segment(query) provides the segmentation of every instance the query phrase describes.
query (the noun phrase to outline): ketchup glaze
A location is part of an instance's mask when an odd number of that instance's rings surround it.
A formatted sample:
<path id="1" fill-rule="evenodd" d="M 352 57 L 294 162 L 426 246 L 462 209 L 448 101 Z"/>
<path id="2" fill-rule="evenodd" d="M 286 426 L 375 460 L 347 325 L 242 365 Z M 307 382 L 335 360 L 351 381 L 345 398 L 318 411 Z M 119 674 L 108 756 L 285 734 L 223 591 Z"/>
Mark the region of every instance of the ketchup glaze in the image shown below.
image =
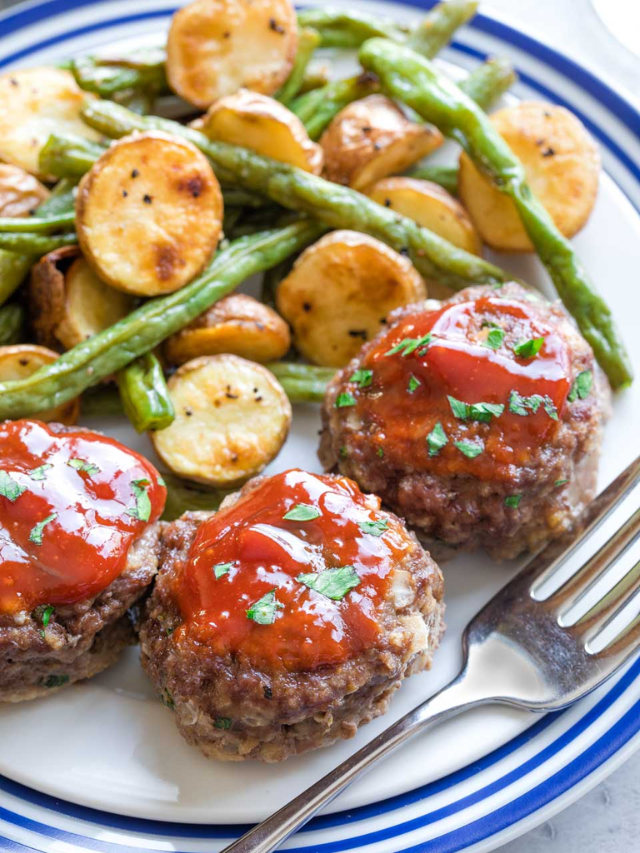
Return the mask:
<path id="1" fill-rule="evenodd" d="M 357 381 L 348 387 L 355 404 L 355 410 L 364 431 L 371 436 L 379 454 L 394 464 L 406 465 L 408 461 L 420 469 L 451 474 L 468 472 L 479 478 L 508 477 L 510 465 L 525 466 L 535 451 L 552 436 L 559 424 L 570 388 L 571 356 L 568 344 L 551 323 L 542 318 L 535 304 L 500 296 L 498 292 L 470 301 L 452 303 L 430 313 L 419 307 L 405 315 L 365 356 L 360 367 L 372 372 L 367 386 L 361 388 Z M 505 407 L 502 412 L 485 423 L 455 416 L 449 396 L 468 404 L 487 403 Z M 514 350 L 519 342 L 544 338 L 540 351 L 530 358 L 519 357 Z M 525 398 L 539 398 L 523 415 L 510 409 L 513 392 Z M 447 443 L 435 452 L 426 439 L 438 423 L 446 435 Z M 409 352 L 389 352 L 407 339 L 418 340 L 430 334 L 430 342 Z M 455 445 L 458 441 L 482 448 L 479 455 L 469 458 Z M 498 330 L 503 339 L 495 349 L 488 345 L 490 331 Z"/>
<path id="2" fill-rule="evenodd" d="M 176 641 L 208 646 L 217 656 L 233 656 L 265 671 L 309 671 L 321 666 L 344 662 L 365 649 L 377 646 L 380 637 L 379 608 L 386 596 L 394 564 L 416 545 L 398 521 L 379 512 L 380 499 L 362 493 L 354 482 L 346 478 L 323 476 L 294 469 L 268 478 L 232 506 L 217 513 L 200 525 L 188 556 L 174 578 L 174 590 L 184 622 L 171 636 Z M 298 577 L 349 566 L 357 573 L 357 585 L 336 601 L 302 584 Z M 272 624 L 259 624 L 247 615 L 253 604 L 272 593 L 276 596 Z M 288 520 L 283 517 L 300 504 L 318 516 L 307 520 Z M 377 535 L 363 531 L 371 521 L 384 529 Z"/>
<path id="3" fill-rule="evenodd" d="M 130 546 L 149 524 L 158 519 L 164 507 L 166 492 L 154 467 L 141 456 L 113 440 L 89 431 L 54 432 L 49 426 L 39 421 L 19 420 L 0 423 L 0 614 L 30 611 L 39 606 L 68 605 L 98 595 L 124 570 Z"/>

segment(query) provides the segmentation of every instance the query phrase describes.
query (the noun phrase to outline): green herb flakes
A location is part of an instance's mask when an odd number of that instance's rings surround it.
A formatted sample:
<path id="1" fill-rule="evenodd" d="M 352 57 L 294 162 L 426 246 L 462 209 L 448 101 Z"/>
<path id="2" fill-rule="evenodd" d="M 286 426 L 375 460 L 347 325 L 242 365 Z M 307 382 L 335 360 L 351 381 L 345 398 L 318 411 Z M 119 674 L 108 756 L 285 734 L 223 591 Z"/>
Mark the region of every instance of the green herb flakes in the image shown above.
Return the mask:
<path id="1" fill-rule="evenodd" d="M 373 521 L 369 520 L 358 522 L 358 525 L 363 533 L 375 536 L 376 537 L 381 537 L 384 532 L 388 529 L 388 519 L 380 519 L 382 520 Z"/>
<path id="2" fill-rule="evenodd" d="M 72 458 L 66 463 L 71 467 L 77 471 L 86 473 L 89 477 L 99 473 L 100 469 L 96 464 L 77 458 Z"/>
<path id="3" fill-rule="evenodd" d="M 499 327 L 492 327 L 489 332 L 483 345 L 493 350 L 499 349 L 503 342 L 506 333 Z"/>
<path id="4" fill-rule="evenodd" d="M 567 479 L 559 479 L 555 481 L 555 487 L 560 487 L 568 483 L 570 481 Z"/>
<path id="5" fill-rule="evenodd" d="M 428 453 L 429 457 L 436 456 L 440 451 L 448 442 L 448 438 L 440 422 L 438 422 L 427 436 Z"/>
<path id="6" fill-rule="evenodd" d="M 276 590 L 272 590 L 252 604 L 250 608 L 246 611 L 247 618 L 261 625 L 269 625 L 274 623 L 278 609 L 281 609 L 285 606 L 276 600 Z"/>
<path id="7" fill-rule="evenodd" d="M 54 512 L 34 526 L 30 532 L 29 541 L 38 546 L 42 544 L 44 528 L 58 517 L 58 513 Z"/>
<path id="8" fill-rule="evenodd" d="M 578 374 L 572 385 L 567 399 L 569 402 L 573 402 L 577 399 L 585 399 L 591 392 L 593 385 L 593 374 L 591 370 L 585 370 Z"/>
<path id="9" fill-rule="evenodd" d="M 356 383 L 359 388 L 366 388 L 372 384 L 373 370 L 360 368 L 355 371 L 350 378 L 350 381 Z"/>
<path id="10" fill-rule="evenodd" d="M 407 389 L 410 394 L 413 394 L 417 389 L 422 384 L 418 378 L 411 374 L 409 380 Z"/>
<path id="11" fill-rule="evenodd" d="M 43 629 L 47 627 L 53 614 L 55 610 L 54 606 L 48 605 L 44 610 L 42 614 L 42 623 Z"/>
<path id="12" fill-rule="evenodd" d="M 520 342 L 514 346 L 514 353 L 521 358 L 527 359 L 535 357 L 540 351 L 544 343 L 544 337 L 537 338 L 526 340 Z"/>
<path id="13" fill-rule="evenodd" d="M 378 457 L 382 458 L 385 456 L 385 452 L 383 447 L 379 446 L 376 450 L 376 453 Z"/>
<path id="14" fill-rule="evenodd" d="M 41 683 L 45 688 L 50 689 L 57 688 L 63 686 L 68 683 L 70 679 L 68 675 L 50 675 Z"/>
<path id="15" fill-rule="evenodd" d="M 541 405 L 549 417 L 555 420 L 559 419 L 556 407 L 548 396 L 534 395 L 527 397 L 520 395 L 518 391 L 512 390 L 509 397 L 509 411 L 520 416 L 526 416 L 537 413 Z"/>
<path id="16" fill-rule="evenodd" d="M 465 441 L 454 442 L 455 447 L 459 449 L 467 458 L 473 459 L 482 453 L 484 449 L 483 445 Z"/>
<path id="17" fill-rule="evenodd" d="M 216 579 L 219 579 L 228 573 L 233 566 L 233 562 L 229 562 L 223 563 L 216 564 L 213 568 L 214 575 Z"/>
<path id="18" fill-rule="evenodd" d="M 356 405 L 356 400 L 354 396 L 349 392 L 341 392 L 337 397 L 334 405 L 336 408 L 349 407 Z"/>
<path id="19" fill-rule="evenodd" d="M 11 475 L 4 470 L 0 470 L 0 495 L 8 499 L 9 501 L 14 502 L 23 494 L 26 488 L 13 479 Z"/>
<path id="20" fill-rule="evenodd" d="M 316 507 L 304 504 L 297 504 L 283 516 L 283 520 L 302 521 L 309 521 L 317 518 L 322 515 L 321 511 Z"/>
<path id="21" fill-rule="evenodd" d="M 344 459 L 348 457 L 348 450 L 346 446 L 341 446 L 339 450 L 339 458 Z"/>
<path id="22" fill-rule="evenodd" d="M 145 479 L 140 479 L 131 482 L 131 487 L 136 503 L 135 507 L 128 509 L 127 514 L 136 519 L 142 521 L 147 521 L 150 519 L 152 507 L 148 492 L 149 480 Z"/>
<path id="23" fill-rule="evenodd" d="M 157 484 L 163 488 L 167 488 L 167 486 L 166 482 L 163 477 L 159 474 L 158 473 L 157 480 Z"/>
<path id="24" fill-rule="evenodd" d="M 352 589 L 360 585 L 360 579 L 353 565 L 344 567 L 327 569 L 319 573 L 302 574 L 297 577 L 298 581 L 318 593 L 332 600 L 341 600 Z"/>
<path id="25" fill-rule="evenodd" d="M 455 417 L 462 420 L 469 420 L 486 423 L 489 423 L 493 417 L 500 417 L 504 411 L 505 407 L 503 404 L 496 404 L 483 402 L 473 403 L 469 404 L 449 396 L 448 397 L 451 409 Z"/>
<path id="26" fill-rule="evenodd" d="M 518 507 L 522 498 L 522 494 L 517 494 L 515 495 L 507 496 L 504 501 L 504 505 L 509 508 L 514 508 L 514 509 Z"/>
<path id="27" fill-rule="evenodd" d="M 29 474 L 30 479 L 34 481 L 42 481 L 46 479 L 46 472 L 54 466 L 50 463 L 46 463 L 30 471 Z"/>
<path id="28" fill-rule="evenodd" d="M 227 718 L 220 717 L 216 718 L 213 726 L 218 729 L 228 730 L 232 724 L 232 718 Z"/>
<path id="29" fill-rule="evenodd" d="M 385 357 L 400 353 L 405 357 L 419 349 L 418 355 L 424 355 L 428 346 L 432 342 L 433 338 L 432 333 L 428 333 L 420 338 L 405 338 L 385 353 Z"/>

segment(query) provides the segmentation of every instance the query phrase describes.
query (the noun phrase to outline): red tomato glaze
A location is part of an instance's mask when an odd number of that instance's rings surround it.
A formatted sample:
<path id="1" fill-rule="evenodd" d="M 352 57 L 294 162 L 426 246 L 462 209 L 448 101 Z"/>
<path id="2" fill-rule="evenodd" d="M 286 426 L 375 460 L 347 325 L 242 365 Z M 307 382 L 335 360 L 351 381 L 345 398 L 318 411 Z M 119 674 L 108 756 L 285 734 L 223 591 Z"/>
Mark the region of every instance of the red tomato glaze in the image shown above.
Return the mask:
<path id="1" fill-rule="evenodd" d="M 332 478 L 295 469 L 270 477 L 234 505 L 213 516 L 200 526 L 186 561 L 175 579 L 175 592 L 185 622 L 173 635 L 179 643 L 186 639 L 197 644 L 206 644 L 219 656 L 232 655 L 266 671 L 307 671 L 326 664 L 338 664 L 377 644 L 380 634 L 379 607 L 386 594 L 394 563 L 415 546 L 400 523 L 392 519 L 380 537 L 363 531 L 358 523 L 386 519 L 379 511 L 380 499 L 362 493 L 354 482 L 345 478 Z M 297 581 L 298 576 L 346 566 L 354 567 L 360 582 L 340 600 L 333 600 Z M 278 604 L 272 624 L 258 624 L 247 616 L 250 606 L 273 590 Z M 300 503 L 318 509 L 320 516 L 309 520 L 286 520 L 282 517 Z M 216 579 L 214 567 L 231 563 L 228 572 Z"/>
<path id="2" fill-rule="evenodd" d="M 28 610 L 39 606 L 71 604 L 94 596 L 106 588 L 124 569 L 129 548 L 150 522 L 156 521 L 163 509 L 167 491 L 158 482 L 158 473 L 147 460 L 115 441 L 88 431 L 54 433 L 45 423 L 22 420 L 0 423 L 0 614 Z"/>
<path id="3" fill-rule="evenodd" d="M 526 465 L 533 452 L 552 436 L 558 425 L 570 387 L 571 358 L 568 345 L 557 331 L 539 316 L 535 304 L 486 294 L 474 301 L 453 304 L 429 313 L 420 308 L 404 317 L 363 360 L 362 367 L 373 371 L 369 385 L 360 389 L 355 381 L 351 391 L 364 429 L 379 446 L 378 454 L 400 465 L 410 463 L 435 472 L 470 473 L 481 478 L 508 476 L 509 465 Z M 505 406 L 501 414 L 486 423 L 455 417 L 448 396 L 469 404 L 483 402 Z M 537 410 L 517 415 L 509 406 L 513 390 L 524 397 L 541 396 Z M 513 349 L 519 342 L 544 337 L 542 349 L 531 358 L 518 358 Z M 426 437 L 440 422 L 449 442 L 437 452 L 431 452 Z M 406 339 L 419 339 L 431 332 L 431 342 L 408 353 L 389 351 Z M 474 443 L 482 448 L 481 454 L 469 459 L 454 443 L 461 441 Z M 501 343 L 494 349 L 487 345 L 492 328 L 505 333 Z"/>

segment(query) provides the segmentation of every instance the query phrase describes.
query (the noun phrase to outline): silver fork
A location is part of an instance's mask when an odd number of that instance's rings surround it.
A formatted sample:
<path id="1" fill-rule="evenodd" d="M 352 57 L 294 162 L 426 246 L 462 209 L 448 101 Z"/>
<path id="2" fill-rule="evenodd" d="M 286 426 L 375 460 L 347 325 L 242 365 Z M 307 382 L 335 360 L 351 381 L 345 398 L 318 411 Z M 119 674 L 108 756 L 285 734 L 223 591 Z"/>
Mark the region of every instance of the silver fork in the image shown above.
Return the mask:
<path id="1" fill-rule="evenodd" d="M 595 499 L 587 511 L 584 530 L 548 545 L 470 621 L 463 635 L 464 664 L 461 673 L 447 686 L 396 722 L 315 784 L 228 847 L 221 853 L 270 853 L 373 765 L 416 735 L 449 718 L 483 704 L 496 703 L 536 712 L 560 711 L 601 685 L 630 659 L 640 644 L 640 614 L 599 650 L 593 651 L 597 640 L 603 636 L 631 602 L 640 601 L 640 560 L 573 625 L 566 619 L 572 609 L 589 600 L 598 584 L 622 556 L 638 545 L 640 538 L 640 508 L 561 586 L 543 599 L 543 589 L 585 542 L 640 484 L 640 461 L 639 457 Z"/>

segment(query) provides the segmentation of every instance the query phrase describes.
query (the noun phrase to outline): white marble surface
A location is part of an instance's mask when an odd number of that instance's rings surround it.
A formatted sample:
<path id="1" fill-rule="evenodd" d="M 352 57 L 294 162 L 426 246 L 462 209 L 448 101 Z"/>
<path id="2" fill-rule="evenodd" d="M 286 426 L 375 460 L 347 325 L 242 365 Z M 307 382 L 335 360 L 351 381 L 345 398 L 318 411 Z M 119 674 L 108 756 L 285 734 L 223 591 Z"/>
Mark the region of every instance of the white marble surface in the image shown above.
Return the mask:
<path id="1" fill-rule="evenodd" d="M 617 853 L 640 850 L 640 752 L 610 777 L 572 806 L 531 832 L 501 848 L 504 853 Z M 568 53 L 608 79 L 618 89 L 640 100 L 640 60 L 616 41 L 604 28 L 588 0 L 491 0 L 482 7 L 495 10 L 525 31 Z M 622 15 L 637 10 L 640 0 L 614 0 Z M 17 0 L 0 0 L 0 10 L 13 5 Z"/>

